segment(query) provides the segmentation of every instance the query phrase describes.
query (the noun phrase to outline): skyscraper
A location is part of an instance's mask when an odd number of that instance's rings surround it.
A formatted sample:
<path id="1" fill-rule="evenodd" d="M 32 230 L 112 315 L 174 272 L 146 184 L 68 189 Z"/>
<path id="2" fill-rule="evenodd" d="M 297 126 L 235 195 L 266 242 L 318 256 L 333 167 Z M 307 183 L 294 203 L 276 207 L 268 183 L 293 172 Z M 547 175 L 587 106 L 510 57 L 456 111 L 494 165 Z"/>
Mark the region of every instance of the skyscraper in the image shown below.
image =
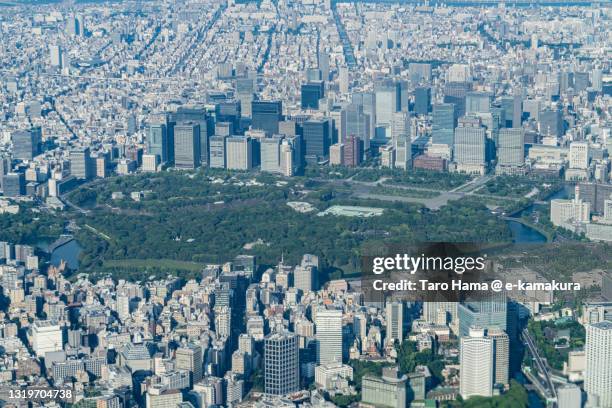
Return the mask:
<path id="1" fill-rule="evenodd" d="M 470 327 L 475 326 L 485 329 L 496 328 L 506 331 L 507 327 L 507 297 L 503 291 L 498 293 L 492 293 L 480 299 L 470 299 L 458 304 L 459 331 L 459 335 L 464 336 L 468 335 Z"/>
<path id="2" fill-rule="evenodd" d="M 301 109 L 319 109 L 319 100 L 324 97 L 324 81 L 312 81 L 301 85 Z"/>
<path id="3" fill-rule="evenodd" d="M 499 131 L 498 141 L 497 162 L 498 166 L 503 166 L 518 167 L 523 165 L 525 160 L 524 155 L 524 130 L 521 128 L 504 128 Z"/>
<path id="4" fill-rule="evenodd" d="M 226 164 L 226 136 L 213 136 L 209 139 L 210 149 L 210 168 L 225 168 Z"/>
<path id="5" fill-rule="evenodd" d="M 387 302 L 385 311 L 386 323 L 386 336 L 385 343 L 388 344 L 400 343 L 403 341 L 404 313 L 404 304 L 400 301 Z"/>
<path id="6" fill-rule="evenodd" d="M 329 129 L 329 124 L 328 120 L 319 120 L 314 119 L 306 121 L 302 125 L 302 133 L 305 149 L 305 155 L 307 160 L 318 161 L 328 157 L 329 153 L 330 140 Z"/>
<path id="7" fill-rule="evenodd" d="M 53 67 L 62 68 L 63 59 L 63 55 L 62 48 L 58 45 L 51 45 L 49 46 L 50 54 L 50 65 Z"/>
<path id="8" fill-rule="evenodd" d="M 355 135 L 352 135 L 347 138 L 344 148 L 344 165 L 351 167 L 355 167 L 359 165 L 362 161 L 364 153 L 363 145 L 363 141 Z"/>
<path id="9" fill-rule="evenodd" d="M 269 335 L 265 338 L 264 345 L 264 373 L 265 391 L 267 394 L 280 395 L 285 395 L 299 390 L 299 367 L 298 344 L 298 337 L 292 333 L 280 333 L 276 332 Z"/>
<path id="10" fill-rule="evenodd" d="M 213 120 L 207 113 L 205 109 L 193 107 L 179 107 L 174 115 L 175 123 L 190 123 L 200 125 L 195 135 L 198 140 L 196 154 L 198 155 L 196 168 L 200 165 L 207 166 L 209 154 L 208 149 L 208 140 L 214 131 Z"/>
<path id="11" fill-rule="evenodd" d="M 466 109 L 466 95 L 468 91 L 472 89 L 472 84 L 469 82 L 450 82 L 445 84 L 444 93 L 444 103 L 451 103 L 455 105 L 455 114 L 457 118 L 461 117 L 465 115 Z"/>
<path id="12" fill-rule="evenodd" d="M 191 382 L 192 384 L 196 383 L 202 379 L 202 369 L 203 365 L 202 350 L 201 346 L 194 344 L 180 346 L 176 351 L 176 369 L 181 369 L 189 371 L 191 375 Z"/>
<path id="13" fill-rule="evenodd" d="M 491 397 L 493 389 L 494 369 L 494 340 L 485 336 L 485 329 L 477 327 L 471 327 L 467 335 L 460 338 L 460 394 L 465 399 L 475 396 Z"/>
<path id="14" fill-rule="evenodd" d="M 466 95 L 466 114 L 485 113 L 490 112 L 491 104 L 491 94 L 484 92 L 468 92 Z"/>
<path id="15" fill-rule="evenodd" d="M 88 180 L 94 177 L 95 173 L 95 161 L 91 158 L 90 149 L 86 147 L 84 148 L 78 148 L 72 149 L 69 153 L 70 166 L 71 170 L 71 174 L 77 179 Z"/>
<path id="16" fill-rule="evenodd" d="M 506 123 L 504 127 L 510 127 L 519 128 L 521 127 L 522 107 L 522 101 L 520 95 L 516 95 L 512 96 L 506 96 L 501 98 L 501 106 L 505 113 L 505 117 Z"/>
<path id="17" fill-rule="evenodd" d="M 347 67 L 340 67 L 339 70 L 339 89 L 340 93 L 344 94 L 348 94 L 349 90 L 350 83 L 349 76 L 349 71 Z"/>
<path id="18" fill-rule="evenodd" d="M 431 102 L 431 89 L 427 87 L 417 87 L 415 90 L 415 95 L 414 112 L 418 115 L 427 115 L 430 110 Z"/>
<path id="19" fill-rule="evenodd" d="M 29 130 L 21 130 L 15 131 L 11 134 L 13 158 L 21 160 L 31 160 L 40 153 L 40 147 L 41 139 L 40 128 L 36 128 Z"/>
<path id="20" fill-rule="evenodd" d="M 403 408 L 408 406 L 407 401 L 408 394 L 407 385 L 407 375 L 400 375 L 397 367 L 384 367 L 381 378 L 370 374 L 364 375 L 362 381 L 362 402 L 371 406 L 395 408 Z"/>
<path id="21" fill-rule="evenodd" d="M 370 130 L 370 116 L 366 114 L 362 105 L 351 103 L 346 106 L 344 110 L 346 115 L 346 127 L 344 132 L 346 137 L 353 135 L 362 140 L 365 152 L 369 149 L 371 135 Z"/>
<path id="22" fill-rule="evenodd" d="M 390 131 L 393 114 L 396 110 L 398 98 L 396 85 L 389 81 L 388 81 L 376 85 L 375 90 L 375 104 L 376 120 L 375 118 L 376 127 L 384 128 L 386 131 Z M 387 134 L 386 137 L 391 136 Z"/>
<path id="23" fill-rule="evenodd" d="M 555 137 L 558 138 L 562 136 L 564 132 L 563 119 L 561 111 L 558 109 L 553 109 L 547 108 L 539 112 L 539 130 L 542 135 Z"/>
<path id="24" fill-rule="evenodd" d="M 612 407 L 612 322 L 608 321 L 603 321 L 592 325 L 588 325 L 586 329 L 586 342 L 585 346 L 586 358 L 586 366 L 584 388 L 587 394 L 589 402 L 592 406 L 605 407 Z"/>
<path id="25" fill-rule="evenodd" d="M 322 364 L 333 362 L 342 362 L 342 311 L 337 309 L 318 308 L 316 314 L 315 322 L 316 328 L 317 354 L 317 363 Z"/>
<path id="26" fill-rule="evenodd" d="M 245 170 L 250 170 L 253 166 L 253 140 L 249 137 L 240 137 L 236 136 L 226 138 L 226 169 Z"/>
<path id="27" fill-rule="evenodd" d="M 146 140 L 147 146 L 147 152 L 150 154 L 156 155 L 163 164 L 171 161 L 170 153 L 172 149 L 171 146 L 172 142 L 170 139 L 167 125 L 164 123 L 154 123 L 149 125 L 147 132 L 147 136 Z"/>
<path id="28" fill-rule="evenodd" d="M 455 115 L 455 105 L 451 103 L 442 103 L 440 104 L 435 104 L 433 107 L 432 143 L 437 144 L 445 144 L 452 147 L 454 143 L 454 132 L 457 123 Z"/>
<path id="29" fill-rule="evenodd" d="M 251 127 L 254 129 L 264 130 L 268 135 L 277 134 L 279 130 L 279 123 L 282 119 L 282 101 L 252 101 L 252 118 Z"/>
<path id="30" fill-rule="evenodd" d="M 174 141 L 175 167 L 185 169 L 194 169 L 200 166 L 200 125 L 192 122 L 188 122 L 184 123 L 180 123 L 174 126 Z"/>
<path id="31" fill-rule="evenodd" d="M 461 118 L 455 131 L 454 152 L 454 157 L 457 164 L 457 170 L 469 173 L 474 173 L 485 174 L 487 163 L 486 147 L 487 143 L 485 128 L 481 124 L 479 118 L 470 116 Z"/>
<path id="32" fill-rule="evenodd" d="M 509 357 L 510 343 L 508 334 L 499 328 L 493 327 L 487 330 L 487 337 L 493 340 L 494 364 L 494 384 L 508 385 L 509 381 Z"/>
<path id="33" fill-rule="evenodd" d="M 280 154 L 281 150 L 280 148 L 283 137 L 277 135 L 270 138 L 265 138 L 260 141 L 261 170 L 266 172 L 279 173 L 281 169 L 280 166 Z"/>

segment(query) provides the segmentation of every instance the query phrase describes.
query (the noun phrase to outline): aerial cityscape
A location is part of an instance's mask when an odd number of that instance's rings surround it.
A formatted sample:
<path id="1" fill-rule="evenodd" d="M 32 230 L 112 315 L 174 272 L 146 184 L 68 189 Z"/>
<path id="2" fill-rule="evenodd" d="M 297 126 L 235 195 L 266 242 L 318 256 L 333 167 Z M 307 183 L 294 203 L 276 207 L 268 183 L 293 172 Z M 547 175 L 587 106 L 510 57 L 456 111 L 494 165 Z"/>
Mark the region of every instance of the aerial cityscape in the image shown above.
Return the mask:
<path id="1" fill-rule="evenodd" d="M 612 3 L 608 0 L 148 0 L 0 0 L 0 407 L 187 408 L 219 407 L 506 408 L 612 408 Z"/>

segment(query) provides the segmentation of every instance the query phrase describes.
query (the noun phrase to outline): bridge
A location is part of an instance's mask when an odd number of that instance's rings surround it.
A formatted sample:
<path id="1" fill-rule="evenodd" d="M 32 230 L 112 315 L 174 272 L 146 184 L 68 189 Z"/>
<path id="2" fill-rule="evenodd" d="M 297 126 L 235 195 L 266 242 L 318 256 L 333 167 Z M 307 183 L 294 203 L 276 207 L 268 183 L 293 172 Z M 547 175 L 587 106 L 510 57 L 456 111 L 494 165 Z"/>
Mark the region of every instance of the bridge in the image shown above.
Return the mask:
<path id="1" fill-rule="evenodd" d="M 64 245 L 65 245 L 74 240 L 74 237 L 71 235 L 61 235 L 59 238 L 48 247 L 47 252 L 50 253 L 54 252 L 56 249 Z"/>
<path id="2" fill-rule="evenodd" d="M 557 394 L 556 389 L 553 383 L 552 377 L 545 360 L 540 355 L 534 340 L 533 339 L 527 329 L 524 329 L 521 336 L 535 364 L 534 371 L 537 371 L 537 376 L 531 372 L 533 370 L 524 370 L 526 375 L 539 392 L 546 400 L 548 405 L 553 408 L 557 408 Z"/>

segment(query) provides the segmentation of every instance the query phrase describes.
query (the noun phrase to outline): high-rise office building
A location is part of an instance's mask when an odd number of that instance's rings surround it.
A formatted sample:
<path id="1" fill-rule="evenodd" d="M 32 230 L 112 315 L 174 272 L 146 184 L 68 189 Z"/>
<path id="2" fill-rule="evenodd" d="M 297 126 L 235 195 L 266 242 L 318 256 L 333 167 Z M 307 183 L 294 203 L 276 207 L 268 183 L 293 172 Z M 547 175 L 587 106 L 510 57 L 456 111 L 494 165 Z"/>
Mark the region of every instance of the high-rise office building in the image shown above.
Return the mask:
<path id="1" fill-rule="evenodd" d="M 369 150 L 370 138 L 371 138 L 370 127 L 370 116 L 364 112 L 363 105 L 352 103 L 346 106 L 344 110 L 346 118 L 346 125 L 344 133 L 345 138 L 353 135 L 362 140 L 365 151 Z M 345 139 L 339 140 L 343 142 Z"/>
<path id="2" fill-rule="evenodd" d="M 329 120 L 319 120 L 313 119 L 302 123 L 302 135 L 305 148 L 305 155 L 307 159 L 316 162 L 328 157 L 329 153 L 330 140 L 329 129 Z"/>
<path id="3" fill-rule="evenodd" d="M 334 362 L 342 362 L 342 346 L 343 342 L 342 335 L 342 310 L 335 309 L 319 308 L 316 313 L 315 323 L 316 329 L 317 363 L 322 364 Z"/>
<path id="4" fill-rule="evenodd" d="M 472 84 L 469 82 L 449 82 L 445 84 L 444 93 L 444 103 L 451 103 L 455 105 L 455 116 L 458 118 L 464 116 L 466 112 L 466 93 L 472 89 Z"/>
<path id="5" fill-rule="evenodd" d="M 174 127 L 174 143 L 175 167 L 183 169 L 194 169 L 200 166 L 200 152 L 200 125 L 192 122 L 186 123 L 178 123 Z"/>
<path id="6" fill-rule="evenodd" d="M 242 115 L 241 110 L 241 101 L 237 99 L 227 100 L 220 102 L 215 105 L 215 123 L 230 123 L 233 131 L 229 134 L 232 135 L 236 132 L 240 132 L 240 120 Z M 216 129 L 214 134 L 217 135 Z"/>
<path id="7" fill-rule="evenodd" d="M 504 111 L 505 123 L 504 127 L 521 128 L 522 108 L 522 101 L 520 95 L 515 95 L 513 96 L 506 96 L 501 98 L 501 106 Z"/>
<path id="8" fill-rule="evenodd" d="M 339 90 L 341 94 L 347 94 L 349 93 L 350 85 L 349 72 L 348 67 L 340 67 L 339 70 L 339 79 L 338 77 L 339 85 Z"/>
<path id="9" fill-rule="evenodd" d="M 319 100 L 324 97 L 324 81 L 312 81 L 301 85 L 301 109 L 319 109 Z"/>
<path id="10" fill-rule="evenodd" d="M 445 144 L 452 147 L 454 143 L 454 133 L 457 123 L 455 115 L 455 105 L 451 103 L 442 103 L 433 105 L 433 110 L 432 117 L 433 115 L 432 132 L 432 144 Z"/>
<path id="11" fill-rule="evenodd" d="M 295 392 L 299 390 L 299 356 L 298 337 L 292 333 L 280 333 L 276 332 L 267 336 L 264 341 L 264 377 L 265 391 L 267 394 L 280 395 L 284 395 Z"/>
<path id="12" fill-rule="evenodd" d="M 360 165 L 364 155 L 363 141 L 355 135 L 352 135 L 348 137 L 344 146 L 344 159 L 343 164 L 350 167 L 355 167 Z"/>
<path id="13" fill-rule="evenodd" d="M 469 114 L 486 113 L 490 112 L 491 106 L 491 94 L 487 92 L 467 92 L 466 97 L 466 115 Z"/>
<path id="14" fill-rule="evenodd" d="M 191 380 L 192 384 L 196 383 L 202 379 L 202 369 L 203 365 L 202 350 L 201 346 L 194 344 L 190 344 L 188 345 L 184 345 L 178 348 L 175 355 L 176 363 L 176 369 L 180 370 L 180 369 L 189 371 L 191 375 Z"/>
<path id="15" fill-rule="evenodd" d="M 414 93 L 415 97 L 414 110 L 415 114 L 420 115 L 426 115 L 429 113 L 431 104 L 431 89 L 427 87 L 417 87 Z"/>
<path id="16" fill-rule="evenodd" d="M 581 408 L 583 404 L 582 403 L 582 393 L 580 388 L 578 385 L 572 383 L 564 384 L 556 388 L 557 394 L 557 408 Z"/>
<path id="17" fill-rule="evenodd" d="M 305 293 L 315 290 L 316 286 L 317 268 L 311 265 L 299 265 L 295 267 L 294 274 L 294 287 L 301 290 Z"/>
<path id="18" fill-rule="evenodd" d="M 226 136 L 213 136 L 209 139 L 210 151 L 210 168 L 225 168 L 226 164 Z"/>
<path id="19" fill-rule="evenodd" d="M 590 160 L 589 143 L 586 141 L 574 141 L 570 143 L 569 162 L 570 168 L 575 169 L 581 169 L 585 170 L 588 169 Z"/>
<path id="20" fill-rule="evenodd" d="M 423 303 L 423 318 L 426 322 L 438 325 L 446 325 L 448 324 L 455 325 L 458 318 L 457 315 L 457 302 L 437 301 L 429 301 Z"/>
<path id="21" fill-rule="evenodd" d="M 411 121 L 411 117 L 409 113 L 403 111 L 401 112 L 396 112 L 393 114 L 393 118 L 391 126 L 391 138 L 394 144 L 397 140 L 402 139 L 406 139 L 410 140 L 411 136 L 411 129 L 410 125 Z"/>
<path id="22" fill-rule="evenodd" d="M 404 324 L 404 304 L 400 301 L 395 301 L 391 302 L 388 302 L 385 309 L 386 325 L 386 335 L 385 344 L 394 344 L 396 343 L 401 344 L 403 340 Z"/>
<path id="23" fill-rule="evenodd" d="M 375 110 L 376 114 L 375 121 L 376 127 L 383 128 L 390 132 L 391 122 L 392 124 L 393 113 L 397 111 L 397 107 L 398 97 L 397 88 L 394 83 L 387 81 L 386 82 L 380 83 L 375 86 Z M 387 138 L 390 135 L 386 135 Z"/>
<path id="24" fill-rule="evenodd" d="M 506 331 L 507 327 L 507 295 L 503 292 L 489 294 L 481 299 L 477 299 L 473 300 L 469 299 L 458 304 L 459 331 L 459 335 L 464 336 L 468 335 L 470 327 L 475 326 L 485 329 L 496 328 Z"/>
<path id="25" fill-rule="evenodd" d="M 525 161 L 524 136 L 524 130 L 521 128 L 504 128 L 499 131 L 498 141 L 497 160 L 497 166 L 503 166 L 518 167 L 523 165 Z"/>
<path id="26" fill-rule="evenodd" d="M 282 101 L 252 101 L 252 118 L 251 127 L 254 129 L 263 130 L 270 135 L 279 133 L 279 123 L 282 119 Z"/>
<path id="27" fill-rule="evenodd" d="M 87 180 L 92 179 L 95 175 L 95 161 L 91 157 L 89 148 L 86 147 L 82 148 L 77 148 L 70 150 L 69 155 L 71 173 L 76 179 Z"/>
<path id="28" fill-rule="evenodd" d="M 250 170 L 253 166 L 253 140 L 249 137 L 228 137 L 226 140 L 226 169 L 245 170 Z"/>
<path id="29" fill-rule="evenodd" d="M 407 383 L 408 379 L 407 375 L 400 376 L 397 367 L 384 367 L 381 378 L 370 374 L 364 375 L 362 379 L 362 402 L 372 406 L 394 408 L 403 408 L 408 406 L 407 396 L 408 397 Z"/>
<path id="30" fill-rule="evenodd" d="M 49 46 L 50 56 L 50 66 L 58 68 L 62 68 L 63 60 L 63 51 L 60 45 L 51 45 Z"/>
<path id="31" fill-rule="evenodd" d="M 538 116 L 539 120 L 539 130 L 542 135 L 555 137 L 558 138 L 562 136 L 564 132 L 563 120 L 562 113 L 559 109 L 553 109 L 547 108 L 541 111 L 540 111 Z"/>
<path id="32" fill-rule="evenodd" d="M 508 385 L 509 381 L 509 372 L 510 368 L 509 361 L 509 357 L 510 343 L 508 334 L 503 330 L 497 327 L 493 327 L 488 329 L 486 334 L 488 339 L 489 338 L 493 340 L 494 363 L 494 384 Z"/>
<path id="33" fill-rule="evenodd" d="M 586 342 L 585 346 L 586 358 L 586 366 L 584 388 L 587 394 L 590 405 L 600 407 L 612 407 L 612 322 L 608 321 L 603 321 L 598 323 L 586 326 Z"/>
<path id="34" fill-rule="evenodd" d="M 11 137 L 13 158 L 21 160 L 31 160 L 40 153 L 41 135 L 40 127 L 29 130 L 20 130 L 12 132 Z"/>
<path id="35" fill-rule="evenodd" d="M 12 170 L 12 164 L 10 158 L 2 154 L 0 154 L 0 191 L 3 191 L 4 187 L 4 179 L 3 181 L 4 176 Z"/>
<path id="36" fill-rule="evenodd" d="M 276 135 L 274 137 L 261 139 L 260 144 L 260 151 L 261 161 L 260 166 L 262 171 L 276 173 L 280 173 L 281 169 L 280 165 L 281 153 L 281 144 L 284 137 Z"/>
<path id="37" fill-rule="evenodd" d="M 24 173 L 9 172 L 1 177 L 2 179 L 2 185 L 3 195 L 7 197 L 16 197 L 21 196 L 26 194 L 26 186 L 25 177 Z"/>
<path id="38" fill-rule="evenodd" d="M 149 154 L 156 155 L 162 163 L 171 162 L 174 158 L 170 156 L 173 151 L 173 143 L 168 127 L 165 123 L 153 123 L 148 126 L 146 138 L 147 151 Z"/>
<path id="39" fill-rule="evenodd" d="M 36 320 L 31 328 L 32 338 L 32 348 L 37 357 L 44 357 L 46 352 L 63 351 L 62 329 L 57 323 L 43 320 Z"/>
<path id="40" fill-rule="evenodd" d="M 369 133 L 369 138 L 371 139 L 375 137 L 376 119 L 376 94 L 373 92 L 357 92 L 352 94 L 351 99 L 351 103 L 358 105 L 362 105 L 363 113 L 369 117 L 369 124 L 370 128 Z M 369 142 L 368 144 L 365 149 L 369 149 Z"/>
<path id="41" fill-rule="evenodd" d="M 197 124 L 199 127 L 195 135 L 197 139 L 197 148 L 196 152 L 198 156 L 196 167 L 208 165 L 208 159 L 209 155 L 208 148 L 209 148 L 208 144 L 209 137 L 214 133 L 214 122 L 205 109 L 193 107 L 179 107 L 174 115 L 174 122 L 178 124 Z"/>
<path id="42" fill-rule="evenodd" d="M 455 130 L 454 150 L 454 158 L 457 165 L 457 170 L 469 173 L 474 173 L 485 174 L 487 163 L 487 141 L 485 128 L 482 126 L 479 118 L 470 116 L 459 119 L 458 126 Z"/>
<path id="43" fill-rule="evenodd" d="M 494 340 L 485 336 L 485 329 L 477 327 L 471 327 L 467 335 L 461 337 L 460 342 L 460 394 L 465 399 L 475 396 L 491 397 L 493 392 L 494 366 Z"/>
<path id="44" fill-rule="evenodd" d="M 410 80 L 413 84 L 426 84 L 430 83 L 432 76 L 432 68 L 431 64 L 427 63 L 413 63 L 415 62 L 409 64 L 409 68 Z"/>

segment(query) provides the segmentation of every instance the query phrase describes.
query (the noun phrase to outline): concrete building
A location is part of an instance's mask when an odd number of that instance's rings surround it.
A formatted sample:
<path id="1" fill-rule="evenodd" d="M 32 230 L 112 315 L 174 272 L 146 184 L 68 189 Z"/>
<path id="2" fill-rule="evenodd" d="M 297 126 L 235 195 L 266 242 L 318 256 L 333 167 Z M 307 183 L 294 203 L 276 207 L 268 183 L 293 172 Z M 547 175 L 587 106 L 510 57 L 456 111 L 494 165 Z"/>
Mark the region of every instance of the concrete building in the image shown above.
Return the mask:
<path id="1" fill-rule="evenodd" d="M 280 395 L 290 394 L 299 390 L 299 368 L 298 345 L 298 338 L 295 334 L 289 333 L 277 333 L 269 334 L 265 339 L 264 344 L 264 363 L 265 391 L 267 394 Z"/>
<path id="2" fill-rule="evenodd" d="M 612 406 L 612 322 L 608 321 L 604 321 L 586 326 L 586 342 L 585 346 L 586 356 L 586 368 L 584 386 L 588 398 L 588 402 L 593 406 L 602 407 L 608 407 Z"/>
<path id="3" fill-rule="evenodd" d="M 315 322 L 317 347 L 317 363 L 322 364 L 337 362 L 342 362 L 342 311 L 337 309 L 318 308 L 316 312 Z"/>
<path id="4" fill-rule="evenodd" d="M 472 327 L 467 335 L 460 338 L 460 394 L 465 399 L 475 396 L 491 397 L 493 395 L 494 365 L 494 339 L 485 337 L 485 330 L 482 328 Z"/>
<path id="5" fill-rule="evenodd" d="M 243 170 L 250 170 L 253 166 L 253 140 L 249 137 L 228 137 L 226 140 L 226 169 Z"/>

